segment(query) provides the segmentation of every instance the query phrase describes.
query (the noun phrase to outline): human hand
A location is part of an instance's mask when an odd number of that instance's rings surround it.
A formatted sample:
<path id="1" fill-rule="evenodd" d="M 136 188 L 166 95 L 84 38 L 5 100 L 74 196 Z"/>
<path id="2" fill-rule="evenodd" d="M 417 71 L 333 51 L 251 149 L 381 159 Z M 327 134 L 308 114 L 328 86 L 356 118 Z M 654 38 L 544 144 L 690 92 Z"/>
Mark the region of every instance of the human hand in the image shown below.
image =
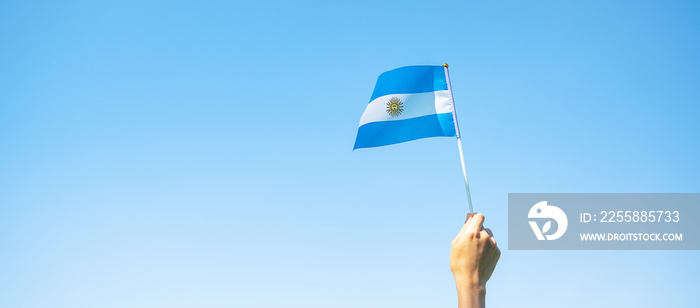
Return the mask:
<path id="1" fill-rule="evenodd" d="M 450 266 L 454 276 L 457 287 L 459 300 L 459 307 L 485 307 L 485 287 L 486 283 L 491 276 L 500 257 L 500 251 L 497 246 L 492 233 L 489 229 L 483 227 L 484 215 L 477 213 L 473 215 L 469 214 L 466 223 L 452 242 L 450 261 Z"/>

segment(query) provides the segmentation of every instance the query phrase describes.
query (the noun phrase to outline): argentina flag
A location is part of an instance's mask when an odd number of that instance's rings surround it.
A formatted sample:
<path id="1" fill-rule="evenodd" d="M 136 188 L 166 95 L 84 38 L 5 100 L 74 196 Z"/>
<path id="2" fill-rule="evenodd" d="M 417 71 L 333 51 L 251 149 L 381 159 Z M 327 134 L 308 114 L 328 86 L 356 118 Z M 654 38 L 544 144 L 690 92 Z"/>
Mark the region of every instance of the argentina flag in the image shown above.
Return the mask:
<path id="1" fill-rule="evenodd" d="M 449 137 L 459 137 L 459 132 L 449 79 L 447 65 L 442 66 L 407 66 L 388 71 L 379 76 L 369 103 L 361 118 L 355 143 L 353 149 L 375 147 L 399 143 L 423 138 L 444 136 Z"/>

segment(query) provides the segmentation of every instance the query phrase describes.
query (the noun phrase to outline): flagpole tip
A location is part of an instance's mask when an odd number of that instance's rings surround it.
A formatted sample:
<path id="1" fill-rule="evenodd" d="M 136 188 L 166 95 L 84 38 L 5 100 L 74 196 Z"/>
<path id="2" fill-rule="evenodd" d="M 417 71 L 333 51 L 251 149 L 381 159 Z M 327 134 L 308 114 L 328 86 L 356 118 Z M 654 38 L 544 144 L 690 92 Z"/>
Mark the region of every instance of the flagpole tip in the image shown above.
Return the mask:
<path id="1" fill-rule="evenodd" d="M 448 68 L 449 67 L 447 63 L 445 63 L 442 65 L 446 68 Z"/>

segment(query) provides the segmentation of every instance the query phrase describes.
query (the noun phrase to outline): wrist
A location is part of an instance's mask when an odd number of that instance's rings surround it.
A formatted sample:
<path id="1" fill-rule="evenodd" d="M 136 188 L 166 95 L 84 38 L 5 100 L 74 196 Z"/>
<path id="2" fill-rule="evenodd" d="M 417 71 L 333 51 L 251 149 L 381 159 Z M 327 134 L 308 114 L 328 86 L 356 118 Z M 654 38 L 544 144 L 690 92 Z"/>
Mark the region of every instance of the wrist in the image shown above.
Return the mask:
<path id="1" fill-rule="evenodd" d="M 462 272 L 453 272 L 453 273 L 458 290 L 461 290 L 473 292 L 485 292 L 485 283 L 482 283 L 477 273 L 469 274 Z"/>

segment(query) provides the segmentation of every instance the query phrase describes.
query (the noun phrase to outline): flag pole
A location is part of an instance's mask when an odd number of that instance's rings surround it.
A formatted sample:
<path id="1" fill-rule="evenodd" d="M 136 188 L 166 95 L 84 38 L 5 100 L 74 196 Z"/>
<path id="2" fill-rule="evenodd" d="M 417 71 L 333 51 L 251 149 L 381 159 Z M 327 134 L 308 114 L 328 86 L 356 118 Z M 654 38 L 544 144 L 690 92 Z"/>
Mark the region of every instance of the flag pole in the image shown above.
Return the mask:
<path id="1" fill-rule="evenodd" d="M 457 139 L 459 150 L 460 155 L 461 163 L 464 179 L 469 208 L 469 213 L 472 214 L 474 213 L 473 210 L 470 191 L 469 185 L 466 173 L 466 169 L 465 167 L 463 151 L 462 146 L 461 139 L 458 135 Z"/>
<path id="2" fill-rule="evenodd" d="M 467 177 L 463 151 L 460 134 L 456 113 L 456 109 L 452 92 L 448 69 L 448 63 L 443 64 L 447 83 L 450 95 L 452 99 L 453 105 L 453 115 L 455 124 L 457 140 L 460 157 L 467 197 L 469 209 L 469 213 L 472 214 L 475 212 L 473 210 L 469 184 Z"/>

